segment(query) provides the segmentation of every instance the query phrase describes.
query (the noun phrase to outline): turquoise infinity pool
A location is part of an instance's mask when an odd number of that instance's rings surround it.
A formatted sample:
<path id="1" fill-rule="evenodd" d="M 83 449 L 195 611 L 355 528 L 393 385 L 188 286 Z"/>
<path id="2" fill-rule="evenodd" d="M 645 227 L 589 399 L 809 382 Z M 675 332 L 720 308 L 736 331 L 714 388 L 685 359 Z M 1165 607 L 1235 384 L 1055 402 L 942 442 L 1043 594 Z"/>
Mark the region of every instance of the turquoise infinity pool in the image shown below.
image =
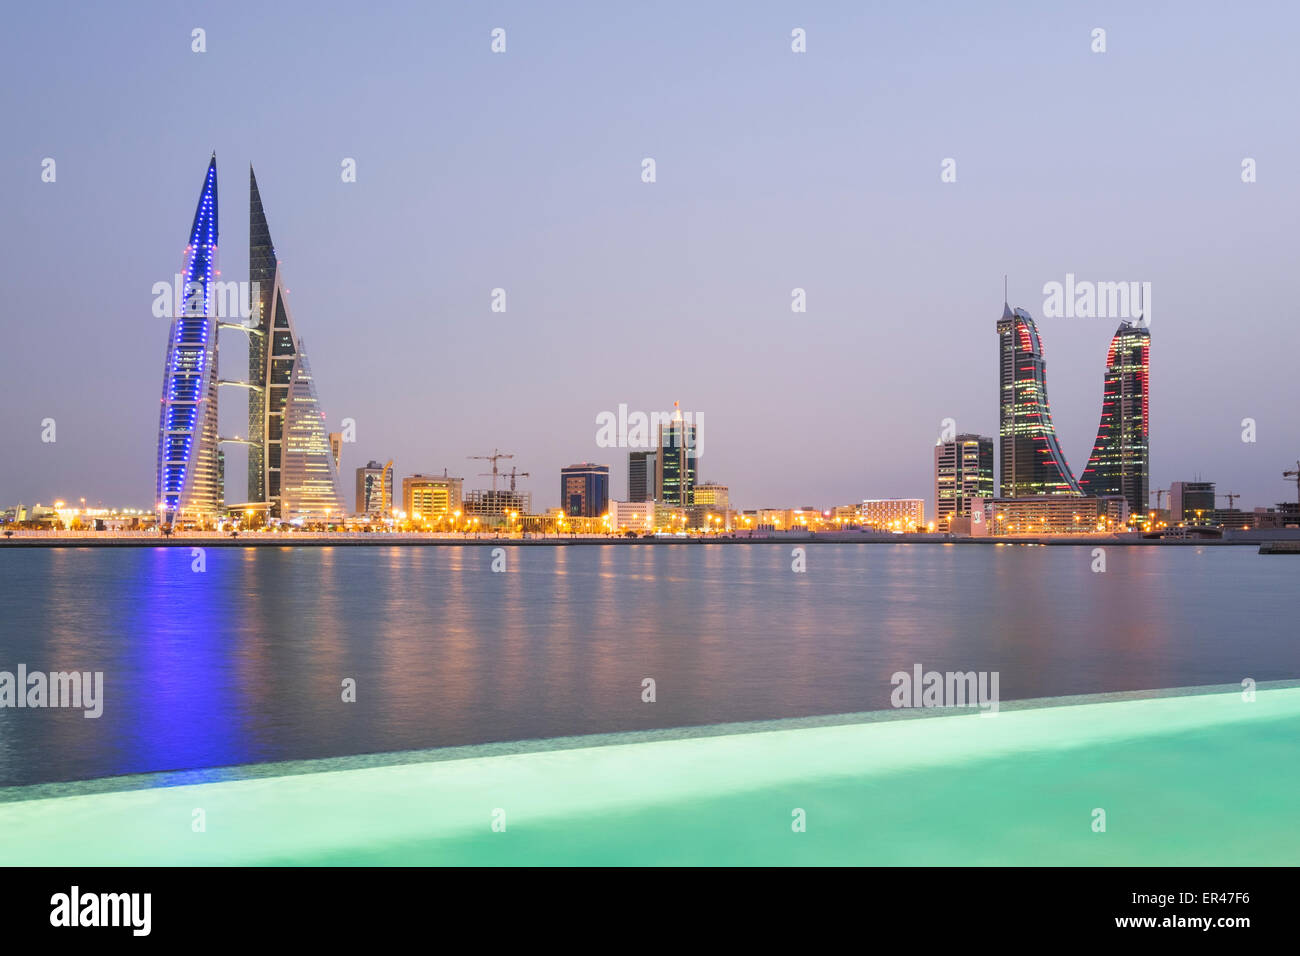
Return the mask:
<path id="1" fill-rule="evenodd" d="M 1296 865 L 1300 859 L 1300 686 L 1262 684 L 1251 701 L 1237 688 L 1196 688 L 1139 695 L 1041 700 L 1008 705 L 998 714 L 906 711 L 553 741 L 235 768 L 181 776 L 162 775 L 0 790 L 0 862 L 9 865 L 225 865 L 229 864 L 494 865 L 850 864 L 881 865 Z"/>

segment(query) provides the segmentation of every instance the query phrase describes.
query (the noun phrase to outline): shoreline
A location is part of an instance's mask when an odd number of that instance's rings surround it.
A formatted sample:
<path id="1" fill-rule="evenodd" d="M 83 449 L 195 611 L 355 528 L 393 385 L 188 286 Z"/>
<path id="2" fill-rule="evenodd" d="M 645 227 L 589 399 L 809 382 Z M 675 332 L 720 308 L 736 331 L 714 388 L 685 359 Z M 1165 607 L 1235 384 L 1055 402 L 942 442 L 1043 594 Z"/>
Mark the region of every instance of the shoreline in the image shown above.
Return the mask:
<path id="1" fill-rule="evenodd" d="M 191 532 L 164 537 L 148 532 L 131 533 L 109 532 L 70 533 L 16 532 L 9 538 L 0 538 L 0 550 L 42 548 L 157 548 L 232 547 L 236 548 L 357 547 L 459 547 L 470 546 L 513 547 L 610 546 L 679 546 L 791 544 L 906 544 L 1024 546 L 1087 546 L 1256 547 L 1268 542 L 1300 542 L 1300 529 L 1226 532 L 1222 538 L 1144 538 L 1134 535 L 987 536 L 983 537 L 952 536 L 940 533 L 886 534 L 859 532 L 777 532 L 759 536 L 704 535 L 679 537 L 627 537 L 596 535 L 522 537 L 481 533 L 472 536 L 405 533 L 330 532 L 248 532 L 235 537 L 226 534 Z"/>

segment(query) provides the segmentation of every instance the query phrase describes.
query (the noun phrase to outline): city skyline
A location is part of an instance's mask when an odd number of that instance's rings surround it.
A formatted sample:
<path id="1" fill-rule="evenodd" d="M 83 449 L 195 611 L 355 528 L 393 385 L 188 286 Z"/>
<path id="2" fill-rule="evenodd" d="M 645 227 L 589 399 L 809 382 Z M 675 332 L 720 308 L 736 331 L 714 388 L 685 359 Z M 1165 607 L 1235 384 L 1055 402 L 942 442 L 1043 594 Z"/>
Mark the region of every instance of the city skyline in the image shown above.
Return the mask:
<path id="1" fill-rule="evenodd" d="M 288 301 L 311 320 L 308 336 L 331 425 L 353 417 L 358 441 L 344 445 L 343 474 L 373 459 L 395 459 L 400 473 L 438 472 L 489 446 L 509 447 L 532 473 L 539 504 L 555 504 L 553 474 L 575 460 L 608 462 L 612 489 L 625 487 L 625 454 L 596 447 L 594 417 L 621 404 L 659 410 L 676 401 L 708 413 L 712 438 L 697 478 L 725 482 L 743 507 L 931 495 L 931 449 L 948 417 L 961 433 L 997 435 L 997 405 L 989 387 L 989 308 L 1009 272 L 1012 300 L 1034 316 L 1051 352 L 1053 415 L 1066 461 L 1087 462 L 1097 435 L 1097 380 L 1115 324 L 1110 318 L 1045 318 L 1040 290 L 1071 273 L 1094 281 L 1151 281 L 1156 296 L 1150 489 L 1203 477 L 1261 507 L 1295 497 L 1281 475 L 1300 447 L 1288 353 L 1289 276 L 1296 198 L 1281 186 L 1298 150 L 1295 131 L 1273 122 L 1295 66 L 1270 52 L 1296 18 L 1282 10 L 1242 48 L 1245 25 L 1208 13 L 1224 46 L 1209 61 L 1185 62 L 1205 29 L 1118 8 L 1096 10 L 1113 40 L 1104 56 L 1088 51 L 1089 21 L 1029 7 L 949 14 L 939 32 L 890 11 L 760 12 L 734 23 L 715 10 L 641 18 L 593 7 L 580 44 L 538 10 L 448 11 L 430 33 L 417 7 L 356 22 L 345 12 L 323 24 L 291 7 L 262 14 L 274 30 L 239 12 L 174 13 L 160 6 L 114 16 L 90 10 L 84 27 L 103 39 L 60 61 L 40 112 L 5 91 L 12 131 L 0 156 L 7 229 L 2 241 L 12 293 L 6 341 L 72 348 L 73 381 L 58 381 L 38 355 L 7 369 L 0 488 L 7 504 L 77 497 L 145 507 L 158 432 L 140 411 L 154 400 L 164 324 L 150 317 L 150 288 L 173 274 L 180 249 L 172 225 L 194 200 L 195 163 L 212 152 L 257 164 L 289 262 Z M 241 109 L 201 129 L 157 126 L 200 87 Z M 1237 316 L 1250 316 L 1251 370 L 1238 388 L 1222 373 L 1220 341 Z M 57 50 L 53 23 L 19 10 L 12 37 L 28 29 L 33 42 L 6 46 L 11 68 L 34 69 L 31 50 Z M 326 98 L 334 62 L 356 62 L 370 79 Z M 750 466 L 769 434 L 783 434 L 790 467 Z M 1109 124 L 1061 149 L 1068 116 L 1106 117 Z M 302 47 L 277 52 L 267 39 L 292 22 Z M 492 55 L 487 33 L 500 24 L 510 32 L 507 53 Z M 224 408 L 220 434 L 244 434 L 238 409 Z M 227 448 L 227 484 L 248 465 L 239 449 Z M 789 52 L 791 27 L 808 29 L 808 54 Z M 247 241 L 237 220 L 221 230 L 227 250 Z M 191 52 L 188 31 L 202 20 L 208 52 Z M 1259 181 L 1241 181 L 1242 158 L 1259 159 Z M 119 135 L 103 140 L 97 115 L 111 113 Z M 807 313 L 790 312 L 791 289 L 806 289 Z M 658 182 L 640 181 L 644 157 L 658 160 Z M 44 156 L 58 160 L 57 181 L 40 180 Z M 58 422 L 58 442 L 40 442 L 44 419 Z M 425 75 L 411 84 L 402 57 L 420 61 Z M 272 87 L 250 63 L 278 63 Z M 956 182 L 940 181 L 944 158 L 956 157 Z M 1015 77 L 996 64 L 1011 49 L 1019 60 Z M 105 105 L 126 98 L 141 107 L 123 116 Z M 618 42 L 634 24 L 641 42 L 630 52 Z M 356 182 L 340 181 L 340 163 L 355 159 Z M 507 292 L 507 312 L 490 311 L 495 288 Z M 1257 422 L 1257 442 L 1242 442 L 1244 419 Z M 592 70 L 609 77 L 608 91 L 589 88 Z M 105 77 L 87 89 L 80 70 Z M 244 377 L 223 360 L 222 377 Z"/>

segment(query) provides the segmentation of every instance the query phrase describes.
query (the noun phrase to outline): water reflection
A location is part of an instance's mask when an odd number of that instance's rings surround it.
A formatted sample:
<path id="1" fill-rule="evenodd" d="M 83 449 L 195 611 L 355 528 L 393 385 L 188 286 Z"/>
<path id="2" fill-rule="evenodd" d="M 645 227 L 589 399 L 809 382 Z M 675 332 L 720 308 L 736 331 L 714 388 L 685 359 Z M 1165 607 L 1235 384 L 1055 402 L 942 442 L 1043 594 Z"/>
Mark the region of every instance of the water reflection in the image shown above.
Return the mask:
<path id="1" fill-rule="evenodd" d="M 1300 661 L 1293 625 L 1300 600 L 1291 565 L 1240 549 L 1108 549 L 1106 573 L 1092 573 L 1090 549 L 816 545 L 807 548 L 807 573 L 792 572 L 790 545 L 506 548 L 506 570 L 493 572 L 493 548 L 209 548 L 200 573 L 187 548 L 0 551 L 0 597 L 6 610 L 0 634 L 0 668 L 105 671 L 106 711 L 98 721 L 67 711 L 0 710 L 0 785 L 643 728 L 886 709 L 894 671 L 912 669 L 999 671 L 1003 699 L 1297 677 Z M 656 680 L 656 702 L 642 701 L 642 680 Z M 342 681 L 356 680 L 356 703 L 343 701 Z"/>

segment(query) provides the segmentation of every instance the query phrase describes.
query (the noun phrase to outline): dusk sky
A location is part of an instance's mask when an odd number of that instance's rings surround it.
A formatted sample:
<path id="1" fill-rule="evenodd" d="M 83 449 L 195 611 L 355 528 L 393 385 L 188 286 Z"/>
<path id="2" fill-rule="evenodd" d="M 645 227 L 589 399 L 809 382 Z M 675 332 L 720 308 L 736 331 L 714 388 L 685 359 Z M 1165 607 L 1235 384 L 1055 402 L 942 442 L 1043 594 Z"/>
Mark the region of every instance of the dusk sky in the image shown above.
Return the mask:
<path id="1" fill-rule="evenodd" d="M 512 451 L 537 507 L 558 505 L 558 469 L 585 460 L 611 464 L 613 497 L 626 498 L 626 450 L 596 446 L 596 415 L 619 408 L 703 412 L 705 443 L 699 478 L 727 483 L 737 508 L 833 505 L 885 496 L 933 497 L 933 447 L 945 417 L 962 430 L 997 435 L 997 322 L 1007 273 L 1011 302 L 1039 320 L 1056 429 L 1073 471 L 1082 472 L 1096 434 L 1111 318 L 1044 318 L 1043 284 L 1058 280 L 1151 282 L 1151 490 L 1176 480 L 1211 479 L 1248 509 L 1296 497 L 1280 473 L 1300 456 L 1296 266 L 1300 137 L 1295 120 L 1300 14 L 1292 4 L 951 4 L 773 3 L 223 3 L 161 3 L 10 7 L 0 45 L 0 267 L 4 302 L 0 317 L 0 508 L 62 499 L 151 508 L 167 320 L 152 317 L 153 285 L 177 274 L 208 159 L 218 155 L 222 279 L 248 279 L 248 167 L 253 166 L 329 427 L 354 418 L 358 441 L 343 447 L 342 491 L 351 507 L 355 467 L 392 457 L 398 476 L 448 471 L 484 488 L 482 453 Z M 222 435 L 247 434 L 245 394 L 222 389 Z M 221 378 L 246 374 L 245 337 L 222 333 Z M 227 451 L 227 501 L 244 500 L 244 454 Z M 807 290 L 807 313 L 791 313 L 793 288 Z M 791 52 L 792 29 L 806 30 L 807 53 Z M 507 312 L 491 312 L 492 289 L 506 289 Z M 940 182 L 944 159 L 956 159 L 957 182 Z M 657 182 L 641 182 L 643 158 L 655 159 Z M 1256 420 L 1257 442 L 1242 442 L 1242 419 Z M 206 53 L 191 52 L 193 29 L 206 30 Z M 356 159 L 357 182 L 341 181 L 344 159 Z M 1256 160 L 1257 182 L 1242 182 L 1244 158 Z M 57 421 L 57 441 L 41 442 L 45 418 Z M 489 49 L 496 27 L 506 30 L 506 52 Z M 1106 29 L 1106 52 L 1091 51 L 1096 27 Z M 56 160 L 56 181 L 42 182 L 43 159 Z"/>

